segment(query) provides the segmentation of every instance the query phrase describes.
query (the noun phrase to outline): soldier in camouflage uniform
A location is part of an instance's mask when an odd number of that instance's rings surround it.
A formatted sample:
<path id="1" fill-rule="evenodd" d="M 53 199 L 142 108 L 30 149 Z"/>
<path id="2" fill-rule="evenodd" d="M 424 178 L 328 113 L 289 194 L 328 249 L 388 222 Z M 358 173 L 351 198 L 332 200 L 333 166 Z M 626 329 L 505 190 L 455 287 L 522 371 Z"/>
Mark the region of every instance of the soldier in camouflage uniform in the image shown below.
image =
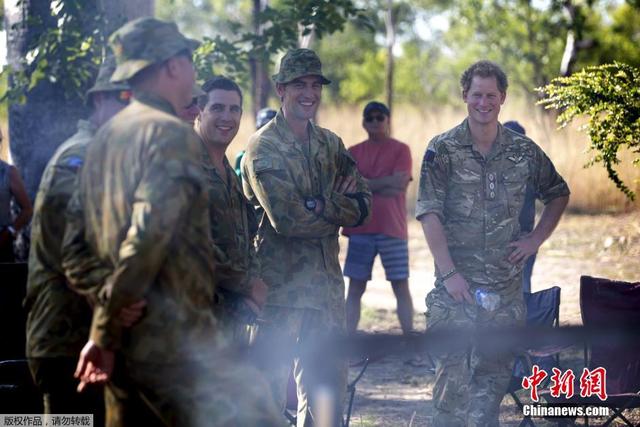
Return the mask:
<path id="1" fill-rule="evenodd" d="M 250 201 L 265 210 L 258 232 L 258 254 L 261 264 L 262 277 L 269 287 L 266 306 L 263 312 L 264 323 L 258 325 L 257 342 L 293 342 L 313 344 L 327 334 L 344 333 L 345 324 L 344 283 L 338 259 L 338 230 L 340 226 L 356 226 L 366 222 L 370 212 L 371 194 L 357 170 L 355 163 L 337 135 L 314 124 L 311 120 L 317 111 L 323 85 L 330 83 L 322 74 L 320 60 L 312 50 L 297 49 L 288 52 L 282 59 L 279 71 L 273 78 L 283 106 L 276 117 L 251 137 L 243 163 L 244 191 Z M 298 396 L 298 426 L 310 426 L 317 417 L 316 392 L 320 384 L 330 387 L 334 396 L 332 422 L 338 423 L 346 379 L 346 365 L 341 361 L 330 366 L 321 366 L 304 358 L 296 358 L 294 365 Z M 292 359 L 283 359 L 276 362 L 266 373 L 275 397 L 284 409 L 287 381 Z"/>
<path id="2" fill-rule="evenodd" d="M 498 66 L 488 61 L 480 61 L 466 70 L 461 79 L 463 99 L 467 105 L 468 117 L 460 125 L 436 137 L 429 143 L 422 166 L 416 216 L 422 223 L 426 238 L 435 261 L 436 287 L 427 296 L 427 329 L 458 328 L 466 329 L 521 325 L 525 315 L 522 297 L 522 268 L 525 259 L 536 251 L 554 230 L 568 202 L 569 189 L 544 152 L 530 139 L 505 128 L 498 121 L 498 114 L 506 96 L 507 77 Z M 513 354 L 490 354 L 478 347 L 465 351 L 448 352 L 437 357 L 434 393 L 434 426 L 498 426 L 499 404 L 507 390 L 513 364 Z M 518 220 L 528 181 L 546 205 L 539 223 L 529 235 L 521 233 Z M 498 295 L 500 303 L 496 310 L 490 311 L 477 305 L 472 296 L 479 289 Z"/>
<path id="3" fill-rule="evenodd" d="M 134 92 L 133 102 L 102 128 L 88 148 L 85 165 L 80 175 L 79 190 L 69 205 L 69 221 L 63 246 L 65 272 L 76 288 L 97 293 L 89 341 L 82 350 L 77 372 L 82 384 L 108 381 L 113 374 L 144 400 L 164 425 L 191 426 L 273 425 L 278 413 L 267 399 L 259 377 L 246 380 L 244 367 L 223 360 L 216 343 L 216 324 L 212 311 L 215 278 L 214 247 L 209 235 L 208 192 L 200 164 L 200 143 L 192 128 L 177 117 L 177 111 L 189 103 L 195 78 L 191 55 L 198 43 L 184 37 L 174 24 L 150 18 L 140 18 L 124 25 L 109 38 L 118 64 L 111 81 L 128 81 Z M 147 301 L 146 312 L 134 326 L 126 328 L 115 315 L 121 308 L 142 299 Z M 117 402 L 107 399 L 107 425 L 125 425 L 118 412 Z M 115 352 L 123 361 L 113 373 Z M 112 394 L 117 398 L 121 390 L 117 387 Z"/>
<path id="4" fill-rule="evenodd" d="M 255 210 L 244 197 L 241 181 L 231 166 L 226 156 L 226 149 L 238 132 L 242 111 L 242 92 L 236 83 L 226 77 L 216 77 L 204 83 L 203 88 L 205 95 L 199 98 L 200 113 L 196 119 L 195 129 L 201 140 L 202 166 L 209 184 L 210 215 L 211 235 L 216 246 L 221 249 L 222 259 L 218 260 L 216 293 L 218 300 L 216 307 L 216 316 L 219 322 L 219 329 L 225 340 L 230 343 L 247 345 L 249 337 L 249 322 L 253 323 L 253 319 L 265 303 L 267 287 L 260 278 L 260 269 L 254 246 L 254 240 L 257 229 L 257 222 Z"/>
<path id="5" fill-rule="evenodd" d="M 28 313 L 26 334 L 27 342 L 26 352 L 33 377 L 44 397 L 44 413 L 94 413 L 94 423 L 100 426 L 104 407 L 101 390 L 95 389 L 84 395 L 76 393 L 76 382 L 73 377 L 77 358 L 88 336 L 91 319 L 91 308 L 86 298 L 73 292 L 69 287 L 62 268 L 61 246 L 66 223 L 64 212 L 75 186 L 76 176 L 83 163 L 87 146 L 98 128 L 128 104 L 130 94 L 129 87 L 123 83 L 111 83 L 109 79 L 115 69 L 115 59 L 109 56 L 101 67 L 95 84 L 87 93 L 88 101 L 93 110 L 89 118 L 78 122 L 78 132 L 58 148 L 45 169 L 36 198 L 35 213 L 32 223 L 31 246 L 25 308 Z"/>

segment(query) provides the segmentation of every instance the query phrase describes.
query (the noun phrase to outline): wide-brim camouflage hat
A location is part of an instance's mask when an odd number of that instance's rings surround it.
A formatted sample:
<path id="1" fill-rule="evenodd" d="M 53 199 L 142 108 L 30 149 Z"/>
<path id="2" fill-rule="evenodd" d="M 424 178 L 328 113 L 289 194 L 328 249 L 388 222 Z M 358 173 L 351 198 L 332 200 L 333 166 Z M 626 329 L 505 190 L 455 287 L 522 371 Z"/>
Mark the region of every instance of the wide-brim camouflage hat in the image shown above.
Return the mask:
<path id="1" fill-rule="evenodd" d="M 87 97 L 94 93 L 99 92 L 121 91 L 130 89 L 129 85 L 124 82 L 111 82 L 110 80 L 116 68 L 116 63 L 114 55 L 109 55 L 100 66 L 96 80 L 94 84 L 86 93 Z"/>
<path id="2" fill-rule="evenodd" d="M 278 73 L 272 76 L 274 82 L 283 84 L 293 81 L 294 79 L 306 76 L 319 76 L 322 80 L 322 84 L 329 84 L 332 82 L 322 74 L 322 65 L 320 59 L 314 51 L 309 49 L 301 48 L 288 51 L 282 59 L 280 63 L 280 67 Z"/>
<path id="3" fill-rule="evenodd" d="M 162 21 L 154 18 L 144 17 L 129 22 L 117 30 L 110 36 L 109 41 L 117 62 L 117 67 L 111 78 L 112 82 L 128 80 L 140 71 L 151 65 L 162 62 L 183 51 L 193 52 L 199 45 L 198 41 L 185 37 L 179 30 L 175 23 Z"/>

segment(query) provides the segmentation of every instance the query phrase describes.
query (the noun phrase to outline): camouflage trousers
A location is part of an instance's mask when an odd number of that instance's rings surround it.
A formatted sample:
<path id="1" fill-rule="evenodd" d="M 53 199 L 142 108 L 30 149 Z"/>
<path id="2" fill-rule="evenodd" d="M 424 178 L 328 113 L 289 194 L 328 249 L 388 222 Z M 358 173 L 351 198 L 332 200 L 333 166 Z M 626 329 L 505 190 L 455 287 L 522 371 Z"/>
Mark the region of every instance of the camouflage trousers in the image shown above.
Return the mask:
<path id="1" fill-rule="evenodd" d="M 271 387 L 272 392 L 282 412 L 286 409 L 288 380 L 292 365 L 297 389 L 297 427 L 309 427 L 323 419 L 323 425 L 341 426 L 348 371 L 346 361 L 332 358 L 325 348 L 307 351 L 320 341 L 334 334 L 343 334 L 345 330 L 344 306 L 326 311 L 275 306 L 266 306 L 262 314 L 264 322 L 259 324 L 255 332 L 255 342 L 258 349 L 271 348 L 275 354 L 267 354 L 261 358 L 264 363 L 264 374 Z M 289 351 L 297 347 L 303 354 L 294 358 Z M 330 410 L 328 414 L 321 409 L 328 403 L 323 397 L 328 397 Z"/>
<path id="2" fill-rule="evenodd" d="M 111 379 L 105 386 L 104 394 L 104 398 L 106 410 L 105 427 L 118 427 L 142 425 L 153 427 L 163 427 L 164 424 L 162 420 L 143 399 L 139 389 L 127 374 L 124 358 L 119 353 L 116 357 L 114 369 Z"/>
<path id="3" fill-rule="evenodd" d="M 500 404 L 507 390 L 511 377 L 515 357 L 513 352 L 497 352 L 470 346 L 463 350 L 436 353 L 434 358 L 436 363 L 436 377 L 433 392 L 434 414 L 432 426 L 456 427 L 461 426 L 498 426 Z M 426 314 L 427 330 L 448 329 L 459 329 L 467 332 L 476 328 L 522 326 L 525 318 L 525 310 L 522 298 L 521 278 L 519 277 L 506 287 L 510 291 L 501 293 L 501 307 L 491 313 L 475 305 L 457 303 L 451 297 L 444 286 L 438 286 L 428 294 L 426 300 L 427 310 Z"/>
<path id="4" fill-rule="evenodd" d="M 157 364 L 128 361 L 123 374 L 127 378 L 119 380 L 126 385 L 127 399 L 113 399 L 114 394 L 110 393 L 107 402 L 107 419 L 112 422 L 108 427 L 124 426 L 153 425 L 196 427 L 219 427 L 256 426 L 279 427 L 283 425 L 282 418 L 273 401 L 267 384 L 256 369 L 251 367 L 243 361 L 236 360 L 232 361 L 225 357 L 214 355 L 205 361 L 187 361 L 183 364 L 177 365 Z M 146 412 L 148 419 L 141 424 L 130 421 L 138 419 Z M 137 399 L 144 403 L 144 408 L 137 406 Z M 129 409 L 122 405 L 133 405 Z"/>
<path id="5" fill-rule="evenodd" d="M 216 305 L 214 308 L 214 312 L 217 322 L 217 332 L 222 345 L 240 348 L 246 348 L 250 343 L 252 331 L 252 326 L 240 320 L 231 312 L 221 305 Z"/>

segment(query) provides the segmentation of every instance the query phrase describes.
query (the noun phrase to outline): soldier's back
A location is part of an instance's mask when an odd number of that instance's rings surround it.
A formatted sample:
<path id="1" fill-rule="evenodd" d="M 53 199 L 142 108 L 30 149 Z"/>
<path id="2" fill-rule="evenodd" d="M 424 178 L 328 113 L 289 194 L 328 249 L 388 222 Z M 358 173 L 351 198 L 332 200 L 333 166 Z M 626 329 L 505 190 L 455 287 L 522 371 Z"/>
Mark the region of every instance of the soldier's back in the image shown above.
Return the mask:
<path id="1" fill-rule="evenodd" d="M 129 337 L 123 351 L 129 360 L 154 361 L 169 364 L 195 358 L 200 348 L 213 346 L 215 324 L 211 310 L 214 273 L 212 249 L 208 234 L 207 196 L 199 166 L 199 143 L 193 130 L 179 120 L 167 102 L 148 94 L 137 94 L 137 99 L 102 128 L 96 136 L 95 142 L 89 147 L 80 185 L 88 243 L 101 261 L 116 269 L 110 277 L 121 299 L 128 296 L 147 299 L 146 314 L 129 331 Z"/>

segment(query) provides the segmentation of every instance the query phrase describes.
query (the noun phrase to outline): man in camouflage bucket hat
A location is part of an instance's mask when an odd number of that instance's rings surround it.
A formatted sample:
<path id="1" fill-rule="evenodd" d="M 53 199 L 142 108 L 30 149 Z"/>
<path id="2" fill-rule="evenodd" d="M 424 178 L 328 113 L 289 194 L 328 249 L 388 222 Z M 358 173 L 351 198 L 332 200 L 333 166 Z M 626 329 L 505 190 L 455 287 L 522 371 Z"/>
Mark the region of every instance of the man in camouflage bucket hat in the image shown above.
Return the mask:
<path id="1" fill-rule="evenodd" d="M 80 390 L 88 383 L 108 381 L 113 373 L 125 388 L 107 386 L 107 425 L 134 425 L 129 418 L 139 419 L 139 414 L 129 414 L 127 395 L 121 400 L 123 391 L 141 396 L 157 418 L 144 421 L 145 426 L 153 422 L 171 426 L 274 425 L 267 419 L 278 415 L 265 397 L 266 384 L 260 389 L 260 376 L 243 381 L 241 365 L 230 365 L 219 353 L 216 341 L 216 326 L 212 311 L 215 278 L 214 247 L 209 237 L 208 196 L 207 185 L 200 168 L 200 143 L 192 128 L 177 117 L 177 112 L 191 101 L 195 75 L 191 57 L 195 42 L 184 37 L 174 24 L 150 18 L 142 18 L 125 24 L 109 38 L 118 64 L 111 81 L 128 80 L 134 92 L 133 102 L 99 131 L 87 151 L 86 164 L 81 173 L 77 192 L 68 207 L 69 219 L 63 250 L 65 271 L 75 287 L 96 296 L 90 339 L 82 351 L 76 374 L 81 379 Z M 144 314 L 129 328 L 114 316 L 121 308 L 142 299 L 147 301 Z"/>
<path id="2" fill-rule="evenodd" d="M 344 334 L 345 324 L 344 283 L 338 259 L 338 231 L 341 226 L 358 226 L 368 219 L 371 200 L 371 194 L 339 137 L 311 121 L 318 109 L 323 85 L 330 82 L 322 74 L 320 59 L 310 49 L 297 49 L 288 52 L 282 59 L 279 72 L 274 77 L 277 93 L 283 105 L 275 117 L 251 137 L 242 168 L 244 192 L 249 201 L 265 210 L 258 232 L 258 255 L 262 268 L 262 277 L 269 287 L 266 305 L 257 332 L 257 343 L 274 343 L 290 346 L 300 342 L 312 345 L 332 334 Z M 330 389 L 332 414 L 321 414 L 332 425 L 341 425 L 341 412 L 346 383 L 346 363 L 329 357 L 321 358 L 299 357 L 294 360 L 294 373 L 297 385 L 297 426 L 311 426 L 319 418 L 319 389 Z M 293 358 L 279 358 L 266 354 L 262 358 L 265 362 L 265 373 L 280 408 L 284 410 L 286 399 L 286 388 Z"/>
<path id="3" fill-rule="evenodd" d="M 92 413 L 97 425 L 101 424 L 104 416 L 104 403 L 101 390 L 96 388 L 83 395 L 76 393 L 76 382 L 73 377 L 77 358 L 88 336 L 91 319 L 91 308 L 86 298 L 73 292 L 69 287 L 62 268 L 61 248 L 66 222 L 63 213 L 75 187 L 76 177 L 84 161 L 86 149 L 97 129 L 128 104 L 130 95 L 129 87 L 124 83 L 113 83 L 109 81 L 115 68 L 115 60 L 111 55 L 102 64 L 95 84 L 87 92 L 87 103 L 92 109 L 89 119 L 78 121 L 78 131 L 58 148 L 46 167 L 36 197 L 31 238 L 32 249 L 29 256 L 29 271 L 25 309 L 28 313 L 26 336 L 29 366 L 36 384 L 43 394 L 44 413 L 52 414 Z"/>
<path id="4" fill-rule="evenodd" d="M 460 125 L 432 139 L 424 157 L 415 216 L 421 221 L 427 241 L 434 258 L 436 275 L 435 287 L 426 298 L 427 330 L 460 328 L 467 331 L 479 328 L 519 326 L 523 323 L 525 314 L 522 296 L 522 269 L 524 262 L 550 235 L 555 228 L 568 202 L 569 189 L 547 156 L 531 139 L 503 127 L 498 121 L 498 114 L 506 97 L 507 77 L 497 65 L 488 61 L 479 61 L 466 70 L 461 79 L 463 101 L 467 104 L 468 116 Z M 500 404 L 509 384 L 513 363 L 513 353 L 495 353 L 476 346 L 464 351 L 455 351 L 436 355 L 436 377 L 433 394 L 434 408 L 433 426 L 498 426 Z M 522 234 L 519 224 L 519 216 L 528 182 L 546 205 L 540 221 L 531 233 Z M 489 295 L 497 304 L 493 306 L 482 304 L 482 295 Z"/>
<path id="5" fill-rule="evenodd" d="M 326 85 L 332 82 L 322 75 L 322 67 L 320 59 L 314 51 L 309 49 L 300 48 L 288 51 L 282 59 L 278 74 L 271 76 L 276 84 L 287 84 L 298 78 L 306 76 L 317 76 L 321 85 Z"/>

